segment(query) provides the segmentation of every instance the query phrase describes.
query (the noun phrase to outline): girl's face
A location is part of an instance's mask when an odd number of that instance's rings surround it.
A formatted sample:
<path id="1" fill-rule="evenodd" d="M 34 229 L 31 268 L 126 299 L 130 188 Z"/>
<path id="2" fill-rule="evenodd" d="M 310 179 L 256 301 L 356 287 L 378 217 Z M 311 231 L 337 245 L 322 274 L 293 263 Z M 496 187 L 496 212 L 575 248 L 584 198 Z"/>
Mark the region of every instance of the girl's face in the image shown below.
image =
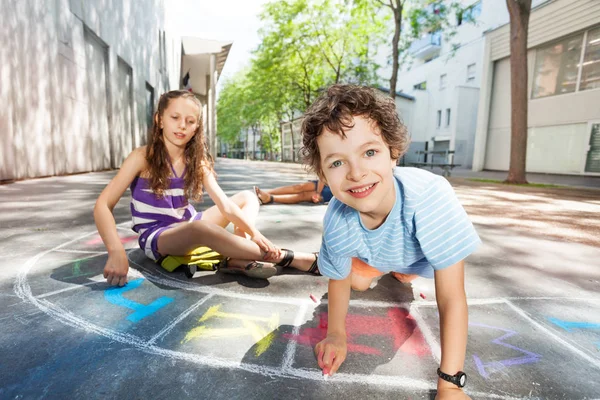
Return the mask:
<path id="1" fill-rule="evenodd" d="M 199 115 L 200 111 L 198 106 L 193 100 L 185 98 L 176 98 L 171 100 L 161 116 L 160 126 L 163 131 L 163 138 L 166 144 L 170 144 L 180 148 L 185 148 L 185 146 L 194 136 L 199 126 L 200 122 Z"/>

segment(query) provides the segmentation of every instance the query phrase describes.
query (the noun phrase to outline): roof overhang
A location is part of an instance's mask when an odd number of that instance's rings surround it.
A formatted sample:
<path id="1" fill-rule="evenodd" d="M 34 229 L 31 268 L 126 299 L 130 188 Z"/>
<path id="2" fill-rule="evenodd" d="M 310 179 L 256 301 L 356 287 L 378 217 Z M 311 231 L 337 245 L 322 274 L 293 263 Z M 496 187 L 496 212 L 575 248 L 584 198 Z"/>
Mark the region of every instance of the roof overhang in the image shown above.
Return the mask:
<path id="1" fill-rule="evenodd" d="M 190 76 L 190 82 L 193 92 L 204 97 L 208 94 L 208 78 L 211 73 L 210 59 L 213 54 L 216 56 L 216 63 L 215 67 L 218 78 L 222 71 L 233 43 L 203 39 L 195 37 L 182 37 L 182 79 L 189 70 Z"/>

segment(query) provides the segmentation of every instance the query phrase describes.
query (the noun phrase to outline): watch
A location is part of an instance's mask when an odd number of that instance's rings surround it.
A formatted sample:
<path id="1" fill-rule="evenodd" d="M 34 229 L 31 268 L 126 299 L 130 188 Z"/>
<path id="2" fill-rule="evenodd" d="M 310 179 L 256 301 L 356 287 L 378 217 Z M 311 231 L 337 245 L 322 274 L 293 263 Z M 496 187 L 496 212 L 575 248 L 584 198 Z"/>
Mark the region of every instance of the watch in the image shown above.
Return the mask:
<path id="1" fill-rule="evenodd" d="M 460 371 L 459 371 L 454 375 L 449 375 L 443 372 L 438 367 L 437 372 L 438 376 L 444 380 L 445 380 L 454 384 L 460 388 L 463 388 L 466 384 L 467 376 L 464 372 Z"/>

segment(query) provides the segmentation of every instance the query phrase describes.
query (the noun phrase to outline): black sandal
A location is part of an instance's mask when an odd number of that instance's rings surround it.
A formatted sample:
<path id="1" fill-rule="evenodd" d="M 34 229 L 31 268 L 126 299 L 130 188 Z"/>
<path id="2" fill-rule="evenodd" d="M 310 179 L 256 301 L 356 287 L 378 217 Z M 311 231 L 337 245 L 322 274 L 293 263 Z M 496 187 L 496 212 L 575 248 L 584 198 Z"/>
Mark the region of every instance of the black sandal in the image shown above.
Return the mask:
<path id="1" fill-rule="evenodd" d="M 274 196 L 269 194 L 269 199 L 267 202 L 263 202 L 263 201 L 260 196 L 260 192 L 259 194 L 260 189 L 256 186 L 253 187 L 260 204 L 262 205 L 266 205 L 271 204 L 274 202 Z"/>
<path id="2" fill-rule="evenodd" d="M 280 262 L 275 265 L 279 266 L 286 267 L 290 266 L 294 259 L 294 251 L 287 249 L 281 249 L 283 253 L 283 258 Z M 307 271 L 302 271 L 318 276 L 322 276 L 318 268 L 318 253 L 314 252 L 315 260 Z"/>

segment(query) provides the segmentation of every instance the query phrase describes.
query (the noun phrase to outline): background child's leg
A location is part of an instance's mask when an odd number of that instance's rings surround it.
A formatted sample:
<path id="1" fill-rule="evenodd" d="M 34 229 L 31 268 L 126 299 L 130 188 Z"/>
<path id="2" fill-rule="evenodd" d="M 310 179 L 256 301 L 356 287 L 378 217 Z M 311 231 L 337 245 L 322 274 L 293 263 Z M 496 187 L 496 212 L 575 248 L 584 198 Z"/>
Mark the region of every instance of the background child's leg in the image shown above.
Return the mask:
<path id="1" fill-rule="evenodd" d="M 262 190 L 269 194 L 275 195 L 288 194 L 296 194 L 300 193 L 305 192 L 315 191 L 315 187 L 314 183 L 309 181 L 304 183 L 286 186 L 280 187 L 274 189 Z"/>
<path id="2" fill-rule="evenodd" d="M 303 202 L 312 202 L 312 196 L 317 193 L 313 191 L 311 192 L 303 192 L 295 194 L 272 195 L 274 203 L 287 204 L 295 204 Z M 265 196 L 268 202 L 269 197 Z M 261 192 L 261 190 L 258 191 Z"/>

